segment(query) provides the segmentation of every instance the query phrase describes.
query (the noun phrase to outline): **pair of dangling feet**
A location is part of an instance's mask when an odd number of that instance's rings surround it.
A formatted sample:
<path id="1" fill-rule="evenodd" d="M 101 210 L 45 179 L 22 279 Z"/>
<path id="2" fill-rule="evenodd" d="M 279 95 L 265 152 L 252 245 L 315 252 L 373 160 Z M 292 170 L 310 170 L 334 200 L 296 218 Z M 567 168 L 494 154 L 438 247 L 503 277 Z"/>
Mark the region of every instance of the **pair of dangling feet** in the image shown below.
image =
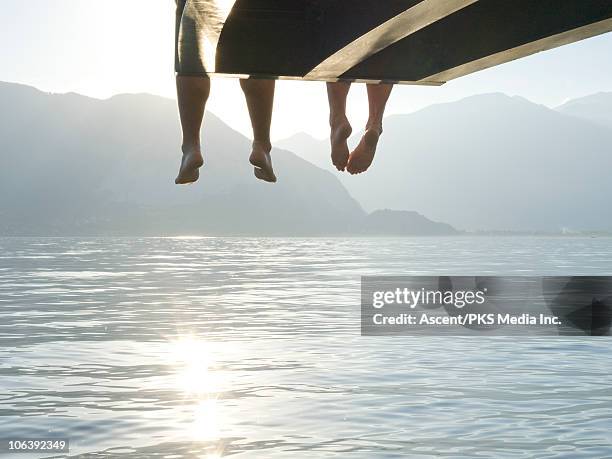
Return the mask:
<path id="1" fill-rule="evenodd" d="M 277 179 L 274 172 L 270 153 L 272 148 L 270 142 L 265 142 L 253 141 L 252 152 L 249 159 L 250 163 L 254 168 L 254 174 L 257 179 L 267 182 L 276 183 Z M 182 146 L 183 155 L 179 172 L 175 180 L 175 184 L 188 184 L 196 182 L 199 178 L 199 170 L 204 164 L 203 158 L 200 147 L 195 146 Z"/>
<path id="2" fill-rule="evenodd" d="M 346 171 L 353 175 L 362 173 L 368 170 L 373 161 L 379 139 L 382 133 L 382 126 L 367 127 L 363 136 L 356 148 L 350 153 L 347 141 L 352 133 L 352 128 L 347 119 L 332 124 L 330 140 L 331 144 L 331 156 L 334 166 L 340 171 Z M 277 181 L 273 168 L 270 154 L 272 147 L 269 142 L 254 141 L 251 155 L 249 160 L 254 169 L 255 177 L 266 182 L 273 183 Z M 199 170 L 204 164 L 200 146 L 183 146 L 183 155 L 178 176 L 175 180 L 175 184 L 187 184 L 196 182 L 199 178 Z"/>
<path id="3" fill-rule="evenodd" d="M 330 138 L 331 146 L 331 154 L 332 162 L 339 171 L 345 171 L 353 175 L 359 174 L 368 170 L 374 159 L 379 139 L 382 134 L 382 125 L 367 126 L 363 136 L 355 149 L 351 153 L 347 142 L 352 133 L 352 127 L 347 119 L 343 119 L 339 121 L 331 123 L 331 134 Z"/>

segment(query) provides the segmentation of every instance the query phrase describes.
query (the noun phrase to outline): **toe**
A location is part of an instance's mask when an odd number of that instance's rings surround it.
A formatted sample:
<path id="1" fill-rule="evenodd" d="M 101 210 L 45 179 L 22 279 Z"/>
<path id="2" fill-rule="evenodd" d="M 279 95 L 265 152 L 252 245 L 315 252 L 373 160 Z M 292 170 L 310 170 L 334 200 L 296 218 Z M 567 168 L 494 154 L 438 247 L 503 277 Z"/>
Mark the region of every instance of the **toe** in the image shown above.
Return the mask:
<path id="1" fill-rule="evenodd" d="M 344 171 L 347 165 L 347 162 L 349 161 L 341 161 L 336 158 L 333 158 L 332 156 L 332 162 L 338 171 Z"/>
<path id="2" fill-rule="evenodd" d="M 263 169 L 255 167 L 254 170 L 254 175 L 260 180 L 270 183 L 276 183 L 277 179 L 273 172 L 267 171 Z"/>

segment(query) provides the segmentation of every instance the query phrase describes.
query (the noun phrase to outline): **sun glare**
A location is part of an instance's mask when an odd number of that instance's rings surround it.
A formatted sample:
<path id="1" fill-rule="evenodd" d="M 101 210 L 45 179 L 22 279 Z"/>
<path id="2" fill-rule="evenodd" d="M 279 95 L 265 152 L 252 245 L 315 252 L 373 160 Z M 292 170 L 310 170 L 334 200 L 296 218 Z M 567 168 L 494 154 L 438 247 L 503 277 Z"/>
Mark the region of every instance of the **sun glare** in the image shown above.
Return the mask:
<path id="1" fill-rule="evenodd" d="M 221 387 L 220 373 L 215 371 L 215 355 L 219 350 L 219 346 L 214 346 L 200 339 L 190 336 L 184 336 L 171 343 L 169 355 L 172 364 L 176 369 L 176 388 L 184 393 L 185 398 L 193 402 L 190 409 L 192 420 L 187 432 L 188 436 L 198 441 L 214 441 L 220 438 L 221 417 L 217 400 Z M 221 457 L 212 455 L 207 457 Z"/>
<path id="2" fill-rule="evenodd" d="M 177 367 L 177 384 L 179 389 L 183 391 L 186 395 L 202 395 L 213 394 L 219 390 L 218 377 L 212 369 L 214 365 L 214 352 L 211 346 L 204 341 L 191 337 L 183 337 L 172 344 L 171 358 Z"/>
<path id="3" fill-rule="evenodd" d="M 215 399 L 201 400 L 194 410 L 194 418 L 190 434 L 191 437 L 200 441 L 205 441 L 218 440 L 220 437 L 220 431 L 217 401 Z"/>

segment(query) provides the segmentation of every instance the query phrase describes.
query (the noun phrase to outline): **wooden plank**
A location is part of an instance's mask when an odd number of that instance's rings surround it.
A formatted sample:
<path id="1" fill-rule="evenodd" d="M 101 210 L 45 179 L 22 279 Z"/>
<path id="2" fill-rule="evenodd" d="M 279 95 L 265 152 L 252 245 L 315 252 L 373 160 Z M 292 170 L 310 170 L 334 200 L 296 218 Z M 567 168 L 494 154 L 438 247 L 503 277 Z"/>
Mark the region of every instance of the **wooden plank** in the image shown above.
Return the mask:
<path id="1" fill-rule="evenodd" d="M 510 8 L 506 0 L 481 0 L 414 33 L 378 52 L 340 76 L 341 79 L 361 78 L 374 80 L 391 78 L 403 81 L 429 81 L 439 83 L 451 76 L 442 72 L 458 68 L 465 74 L 469 73 L 472 66 L 463 67 L 470 63 L 475 63 L 473 71 L 478 69 L 477 64 L 486 67 L 486 63 L 496 65 L 512 58 L 508 51 L 515 50 L 514 58 L 540 49 L 575 41 L 608 30 L 608 27 L 589 29 L 592 25 L 612 19 L 612 0 L 513 0 Z M 553 40 L 547 41 L 552 37 L 558 37 Z M 536 43 L 533 48 L 528 45 Z"/>
<path id="2" fill-rule="evenodd" d="M 612 30 L 612 0 L 462 0 L 383 0 L 273 0 L 179 0 L 187 4 L 181 19 L 177 50 L 177 71 L 187 74 L 203 74 L 249 78 L 270 78 L 327 81 L 384 82 L 406 84 L 434 85 L 493 66 Z"/>
<path id="3" fill-rule="evenodd" d="M 304 78 L 308 80 L 319 80 L 336 78 L 366 59 L 391 45 L 424 28 L 480 0 L 425 0 L 377 27 L 346 46 L 326 59 L 309 72 Z"/>
<path id="4" fill-rule="evenodd" d="M 612 31 L 612 19 L 607 19 L 602 21 L 539 40 L 498 53 L 449 69 L 427 77 L 419 81 L 423 83 L 439 84 L 445 82 L 479 71 L 538 53 L 544 51 L 576 42 Z"/>

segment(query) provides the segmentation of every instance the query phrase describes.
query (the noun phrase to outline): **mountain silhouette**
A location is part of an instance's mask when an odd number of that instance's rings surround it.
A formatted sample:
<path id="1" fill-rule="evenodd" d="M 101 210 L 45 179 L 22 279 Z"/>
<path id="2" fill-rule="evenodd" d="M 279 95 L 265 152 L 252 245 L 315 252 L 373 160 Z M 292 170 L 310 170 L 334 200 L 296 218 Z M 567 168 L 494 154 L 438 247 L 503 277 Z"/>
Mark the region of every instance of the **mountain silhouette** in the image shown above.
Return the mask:
<path id="1" fill-rule="evenodd" d="M 609 200 L 612 195 L 612 182 L 609 178 L 612 167 L 612 130 L 598 123 L 532 103 L 520 97 L 511 97 L 501 94 L 488 94 L 466 98 L 457 102 L 435 105 L 412 114 L 387 116 L 377 156 L 369 172 L 355 177 L 334 171 L 330 161 L 328 141 L 308 138 L 301 134 L 277 143 L 337 175 L 351 195 L 368 211 L 382 208 L 416 211 L 464 230 L 562 231 L 566 229 L 580 231 L 608 231 L 612 229 L 612 214 L 609 210 Z M 357 133 L 350 141 L 354 144 L 362 133 Z"/>
<path id="2" fill-rule="evenodd" d="M 274 150 L 273 155 L 280 182 L 274 186 L 256 180 L 247 159 L 250 152 L 250 141 L 210 113 L 206 117 L 203 144 L 206 163 L 199 182 L 192 186 L 178 187 L 173 183 L 180 160 L 180 132 L 175 101 L 144 94 L 114 96 L 107 100 L 98 100 L 74 94 L 48 94 L 27 86 L 0 82 L 0 235 L 177 235 L 181 234 L 214 235 L 296 235 L 367 234 L 369 218 L 358 202 L 352 198 L 336 177 L 288 151 Z M 412 227 L 399 221 L 399 229 L 387 223 L 388 234 L 423 234 L 425 228 L 430 228 L 433 234 L 452 234 L 456 231 L 449 226 L 432 222 L 424 217 L 412 215 Z"/>
<path id="3" fill-rule="evenodd" d="M 558 111 L 565 114 L 575 116 L 607 127 L 612 128 L 612 92 L 603 92 L 572 100 L 564 104 L 557 108 Z"/>

